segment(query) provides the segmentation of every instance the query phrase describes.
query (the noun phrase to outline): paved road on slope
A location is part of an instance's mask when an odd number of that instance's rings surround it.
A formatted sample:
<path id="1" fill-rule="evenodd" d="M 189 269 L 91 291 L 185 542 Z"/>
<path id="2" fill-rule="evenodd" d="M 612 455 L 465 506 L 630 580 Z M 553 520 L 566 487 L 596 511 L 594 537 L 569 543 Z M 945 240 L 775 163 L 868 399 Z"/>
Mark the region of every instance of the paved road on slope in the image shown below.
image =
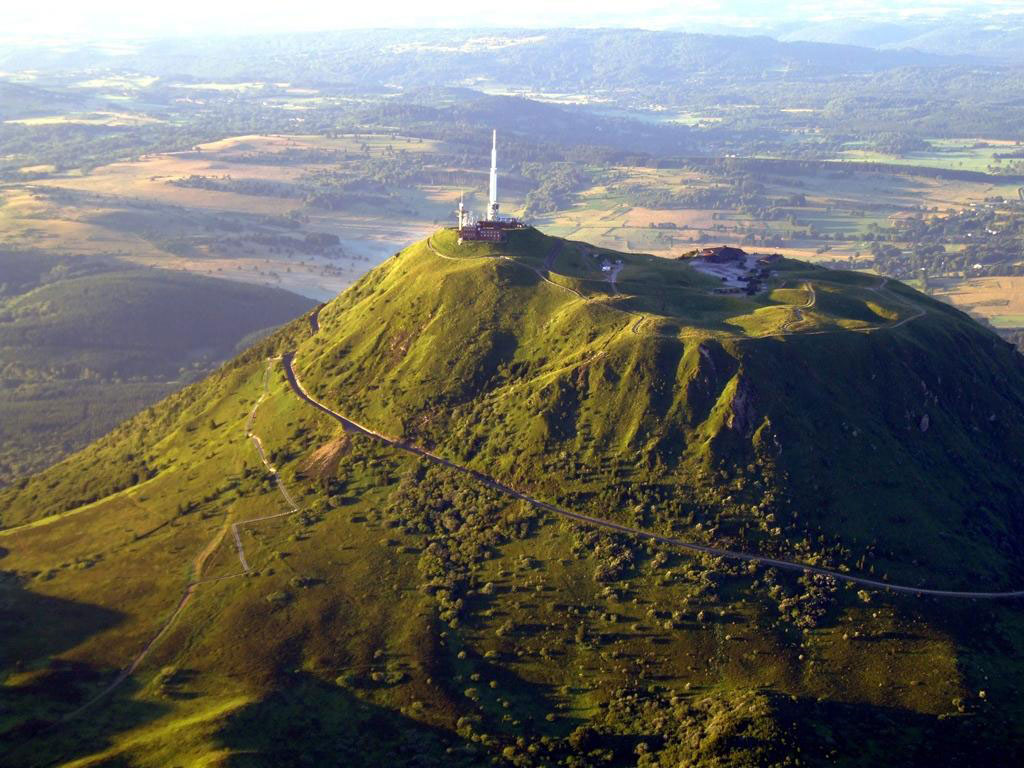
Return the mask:
<path id="1" fill-rule="evenodd" d="M 951 598 L 994 599 L 1007 599 L 1024 597 L 1024 590 L 1002 592 L 945 590 L 894 584 L 811 565 L 682 540 L 623 525 L 613 521 L 567 510 L 533 497 L 480 472 L 455 463 L 406 441 L 384 435 L 333 410 L 310 395 L 294 371 L 294 354 L 290 353 L 282 357 L 286 378 L 297 396 L 317 409 L 338 421 L 347 431 L 365 435 L 434 463 L 468 475 L 488 487 L 541 509 L 580 523 L 622 533 L 642 539 L 713 556 L 765 565 L 791 571 L 822 575 L 869 588 L 909 594 Z"/>

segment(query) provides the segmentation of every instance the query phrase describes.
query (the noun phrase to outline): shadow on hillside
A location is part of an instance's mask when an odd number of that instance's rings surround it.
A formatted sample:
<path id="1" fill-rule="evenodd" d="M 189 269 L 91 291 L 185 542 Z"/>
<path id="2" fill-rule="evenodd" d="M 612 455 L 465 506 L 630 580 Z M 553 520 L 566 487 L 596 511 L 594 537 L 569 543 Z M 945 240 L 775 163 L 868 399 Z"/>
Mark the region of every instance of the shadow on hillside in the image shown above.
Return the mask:
<path id="1" fill-rule="evenodd" d="M 777 691 L 736 691 L 684 699 L 677 710 L 654 708 L 646 714 L 629 715 L 608 727 L 581 726 L 560 750 L 605 750 L 611 766 L 635 765 L 637 748 L 652 749 L 663 764 L 709 761 L 724 765 L 788 764 L 797 753 L 808 764 L 830 764 L 838 758 L 849 766 L 908 765 L 1017 765 L 1024 756 L 1021 742 L 1007 728 L 997 727 L 991 711 L 945 718 L 894 707 L 793 698 Z M 231 753 L 222 764 L 239 768 L 287 768 L 291 766 L 342 766 L 354 768 L 385 766 L 476 766 L 489 764 L 505 740 L 493 741 L 489 750 L 445 729 L 432 727 L 395 711 L 357 698 L 352 692 L 301 673 L 287 685 L 230 717 L 218 735 L 219 746 Z M 535 743 L 539 735 L 526 725 L 515 731 Z M 493 728 L 476 726 L 476 732 L 495 734 Z"/>
<path id="2" fill-rule="evenodd" d="M 575 717 L 563 713 L 553 722 L 548 722 L 544 716 L 554 711 L 553 702 L 556 693 L 553 685 L 529 681 L 520 676 L 511 665 L 492 662 L 469 645 L 459 647 L 461 654 L 455 652 L 457 646 L 452 645 L 449 653 L 437 659 L 438 664 L 430 669 L 434 679 L 444 681 L 450 695 L 455 699 L 464 696 L 467 688 L 477 689 L 474 699 L 479 702 L 481 715 L 488 728 L 509 734 L 528 733 L 534 739 L 544 736 L 555 738 L 565 736 L 581 722 Z M 546 627 L 545 623 L 517 623 L 515 629 L 517 635 L 527 637 L 541 633 Z M 556 657 L 546 663 L 559 665 L 564 663 L 564 654 L 556 653 Z"/>
<path id="3" fill-rule="evenodd" d="M 645 712 L 627 706 L 627 713 L 611 731 L 584 725 L 569 738 L 587 750 L 602 749 L 615 753 L 608 765 L 620 766 L 635 765 L 635 752 L 628 747 L 643 743 L 661 765 L 837 765 L 876 768 L 880 766 L 972 766 L 1019 765 L 1024 757 L 1024 743 L 992 711 L 946 716 L 922 713 L 903 708 L 792 697 L 773 690 L 719 689 L 683 697 L 675 709 L 655 706 Z"/>
<path id="4" fill-rule="evenodd" d="M 123 614 L 105 608 L 39 594 L 25 589 L 23 580 L 12 572 L 0 571 L 0 669 L 7 673 L 31 670 L 51 657 L 71 649 L 89 637 L 114 626 L 123 620 Z"/>
<path id="5" fill-rule="evenodd" d="M 131 729 L 158 716 L 164 708 L 147 703 L 127 700 L 132 692 L 132 681 L 125 682 L 118 690 L 79 717 L 61 723 L 61 718 L 83 705 L 117 677 L 118 670 L 55 657 L 74 648 L 92 636 L 122 623 L 123 615 L 105 608 L 38 594 L 25 589 L 21 579 L 12 573 L 0 571 L 0 692 L 0 763 L 5 766 L 40 765 L 92 753 L 109 746 L 118 732 Z"/>
<path id="6" fill-rule="evenodd" d="M 991 706 L 966 714 L 943 716 L 918 712 L 904 708 L 817 700 L 805 698 L 786 704 L 788 698 L 779 694 L 776 706 L 782 713 L 781 720 L 797 733 L 805 754 L 810 757 L 818 750 L 823 760 L 831 754 L 842 756 L 845 764 L 857 766 L 899 765 L 949 765 L 966 766 L 1019 765 L 1024 759 L 1024 739 L 1003 724 L 997 710 Z"/>
<path id="7" fill-rule="evenodd" d="M 413 765 L 422 766 L 477 766 L 484 760 L 473 744 L 451 732 L 423 724 L 398 712 L 361 700 L 345 688 L 325 683 L 302 672 L 287 685 L 233 715 L 219 734 L 221 745 L 234 753 L 222 764 L 236 768 L 285 768 L 289 766 L 344 766 L 348 768 Z"/>

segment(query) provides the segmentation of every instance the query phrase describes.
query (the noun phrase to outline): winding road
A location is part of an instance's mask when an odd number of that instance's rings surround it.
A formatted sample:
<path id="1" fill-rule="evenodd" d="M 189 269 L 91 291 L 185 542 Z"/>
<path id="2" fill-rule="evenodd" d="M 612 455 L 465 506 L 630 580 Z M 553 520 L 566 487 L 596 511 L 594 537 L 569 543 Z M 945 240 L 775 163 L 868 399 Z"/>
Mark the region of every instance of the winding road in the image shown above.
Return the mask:
<path id="1" fill-rule="evenodd" d="M 793 326 L 804 321 L 804 310 L 813 308 L 816 302 L 816 293 L 812 284 L 808 282 L 803 285 L 810 295 L 804 305 L 794 307 L 794 317 L 784 323 L 781 327 L 782 332 L 792 332 Z"/>
<path id="2" fill-rule="evenodd" d="M 271 363 L 281 360 L 286 378 L 293 392 L 302 400 L 340 423 L 347 432 L 366 436 L 435 464 L 469 476 L 488 488 L 574 522 L 701 554 L 766 566 L 799 573 L 820 575 L 867 588 L 889 592 L 931 597 L 991 600 L 1023 598 L 1024 590 L 1002 591 L 968 591 L 939 589 L 896 584 L 808 564 L 702 544 L 627 526 L 614 521 L 565 509 L 536 498 L 481 472 L 444 458 L 407 441 L 385 435 L 335 411 L 310 395 L 295 372 L 294 353 L 288 353 L 279 358 L 269 358 L 263 380 L 263 391 L 245 421 L 245 434 L 253 443 L 261 460 L 288 506 L 284 512 L 232 523 L 229 517 L 193 561 L 192 575 L 175 607 L 148 642 L 110 684 L 80 706 L 62 717 L 53 727 L 77 717 L 114 691 L 133 674 L 190 603 L 198 587 L 202 584 L 248 575 L 252 569 L 246 558 L 240 534 L 241 526 L 295 514 L 300 508 L 283 483 L 277 470 L 267 458 L 261 439 L 252 429 L 256 412 L 269 393 L 269 376 Z M 232 535 L 243 571 L 219 577 L 203 579 L 202 572 L 206 562 L 221 544 L 229 530 Z M 552 281 L 538 270 L 520 264 L 547 282 L 588 301 L 579 291 Z M 899 327 L 927 313 L 923 310 L 897 322 L 872 328 L 867 332 Z M 319 315 L 321 305 L 308 316 L 311 334 L 320 332 Z M 632 326 L 633 333 L 637 333 L 646 316 L 619 309 L 638 318 Z M 889 278 L 884 278 L 878 285 L 869 289 L 879 293 L 886 287 Z M 428 238 L 428 246 L 437 256 L 452 259 L 436 250 Z M 813 306 L 815 299 L 813 286 L 808 285 L 812 295 L 805 307 Z M 551 265 L 557 250 L 549 254 L 547 265 Z M 834 331 L 803 332 L 813 336 Z M 609 281 L 616 292 L 613 275 Z M 795 333 L 784 330 L 780 335 Z"/>
<path id="3" fill-rule="evenodd" d="M 609 520 L 565 509 L 531 496 L 479 471 L 460 465 L 406 441 L 385 435 L 335 411 L 309 394 L 296 373 L 294 352 L 282 356 L 285 376 L 294 393 L 305 402 L 339 422 L 346 431 L 367 436 L 433 463 L 467 475 L 489 488 L 575 522 L 702 554 L 778 568 L 784 570 L 825 576 L 871 589 L 922 596 L 971 599 L 1012 599 L 1024 597 L 1024 590 L 1004 591 L 966 591 L 938 589 L 896 584 L 812 565 L 702 544 L 631 527 Z"/>
<path id="4" fill-rule="evenodd" d="M 407 441 L 385 435 L 337 412 L 310 395 L 295 372 L 294 353 L 288 353 L 279 358 L 268 358 L 263 380 L 263 391 L 245 421 L 245 434 L 253 443 L 261 460 L 289 507 L 284 512 L 232 523 L 229 517 L 193 561 L 192 575 L 175 607 L 148 642 L 111 683 L 79 707 L 63 716 L 51 729 L 79 716 L 110 694 L 130 678 L 187 607 L 201 584 L 248 575 L 252 570 L 246 558 L 240 534 L 241 526 L 295 514 L 300 508 L 283 483 L 277 470 L 267 458 L 261 438 L 252 430 L 256 412 L 269 394 L 269 376 L 272 363 L 280 359 L 291 390 L 303 401 L 340 423 L 347 432 L 366 436 L 435 464 L 469 476 L 488 488 L 579 524 L 607 530 L 683 550 L 805 574 L 814 574 L 872 589 L 893 593 L 948 598 L 991 600 L 1024 598 L 1024 590 L 1002 591 L 968 591 L 939 589 L 896 584 L 813 565 L 698 543 L 627 526 L 614 521 L 562 508 L 534 497 L 481 472 L 444 458 Z M 204 580 L 201 575 L 206 562 L 221 544 L 229 530 L 232 534 L 243 571 Z M 307 317 L 313 335 L 320 331 L 319 316 L 322 304 Z M 925 309 L 917 314 L 886 327 L 896 327 L 925 314 Z M 888 282 L 887 278 L 871 290 L 881 291 Z M 640 316 L 633 328 L 634 333 L 644 317 Z M 548 281 L 578 295 L 573 289 Z M 811 286 L 812 296 L 807 306 L 813 306 L 814 294 Z"/>

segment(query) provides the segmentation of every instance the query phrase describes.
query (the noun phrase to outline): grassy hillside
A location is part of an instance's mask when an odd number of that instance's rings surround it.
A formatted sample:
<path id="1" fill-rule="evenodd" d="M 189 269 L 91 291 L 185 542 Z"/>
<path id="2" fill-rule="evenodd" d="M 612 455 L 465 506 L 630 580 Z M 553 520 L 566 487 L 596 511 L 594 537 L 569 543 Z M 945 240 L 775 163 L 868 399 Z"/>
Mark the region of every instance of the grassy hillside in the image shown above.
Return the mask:
<path id="1" fill-rule="evenodd" d="M 1013 583 L 1021 550 L 1019 475 L 1024 447 L 1024 363 L 1011 347 L 958 312 L 893 282 L 785 261 L 767 292 L 753 298 L 712 294 L 708 278 L 678 262 L 626 255 L 614 290 L 589 246 L 548 239 L 531 230 L 502 250 L 510 259 L 490 259 L 491 246 L 456 247 L 445 232 L 397 257 L 323 310 L 324 341 L 297 355 L 312 392 L 389 434 L 404 435 L 483 470 L 624 523 L 633 515 L 671 531 L 681 518 L 715 528 L 715 535 L 776 552 L 823 537 L 836 562 L 872 561 L 877 572 L 920 577 Z M 537 275 L 555 252 L 549 283 Z"/>
<path id="2" fill-rule="evenodd" d="M 1024 757 L 1020 687 L 1024 626 L 1014 603 L 935 599 L 865 590 L 825 577 L 701 556 L 582 526 L 500 494 L 479 480 L 342 429 L 290 391 L 278 356 L 295 352 L 294 368 L 311 395 L 357 421 L 566 506 L 648 529 L 931 586 L 983 589 L 1018 584 L 1010 555 L 1020 545 L 1010 488 L 1022 386 L 1020 358 L 964 316 L 894 283 L 784 261 L 764 294 L 749 298 L 713 294 L 714 284 L 684 263 L 605 253 L 526 230 L 504 246 L 458 246 L 444 231 L 392 258 L 322 310 L 317 334 L 302 317 L 195 384 L 142 412 L 84 450 L 1 495 L 0 729 L 11 765 L 500 765 L 543 766 L 991 764 Z M 135 660 L 133 674 L 99 701 L 78 712 Z M 599 266 L 605 258 L 625 261 L 614 286 Z M 276 474 L 269 473 L 247 432 L 252 429 Z M 968 471 L 974 475 L 985 496 L 968 496 Z M 910 491 L 919 476 L 936 486 Z"/>
<path id="3" fill-rule="evenodd" d="M 102 261 L 25 252 L 0 253 L 3 277 L 0 293 L 0 484 L 44 467 L 109 430 L 116 423 L 210 370 L 214 364 L 236 353 L 252 334 L 265 332 L 309 308 L 310 301 L 286 292 L 147 269 L 129 269 Z"/>

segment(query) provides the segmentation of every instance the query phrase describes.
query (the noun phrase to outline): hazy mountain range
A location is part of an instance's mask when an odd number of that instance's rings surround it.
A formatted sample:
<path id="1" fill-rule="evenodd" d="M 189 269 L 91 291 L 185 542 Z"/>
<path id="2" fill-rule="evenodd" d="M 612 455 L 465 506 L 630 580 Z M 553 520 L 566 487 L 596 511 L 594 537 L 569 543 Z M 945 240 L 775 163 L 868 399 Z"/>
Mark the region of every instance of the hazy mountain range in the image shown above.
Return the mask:
<path id="1" fill-rule="evenodd" d="M 885 50 L 912 50 L 943 55 L 967 55 L 1000 62 L 1019 62 L 1024 59 L 1024 17 L 1010 16 L 999 18 L 968 15 L 897 20 L 886 18 L 846 18 L 788 21 L 764 27 L 748 28 L 733 26 L 709 26 L 706 30 L 735 35 L 767 35 L 782 42 L 807 41 L 867 47 Z"/>

